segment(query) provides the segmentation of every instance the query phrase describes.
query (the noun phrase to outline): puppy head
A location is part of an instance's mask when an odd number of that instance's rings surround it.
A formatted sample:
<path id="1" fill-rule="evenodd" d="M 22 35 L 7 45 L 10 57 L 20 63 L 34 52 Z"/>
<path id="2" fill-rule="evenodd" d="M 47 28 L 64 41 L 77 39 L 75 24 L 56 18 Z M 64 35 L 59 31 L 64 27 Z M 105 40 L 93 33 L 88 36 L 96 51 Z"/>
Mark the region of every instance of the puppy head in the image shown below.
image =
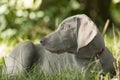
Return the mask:
<path id="1" fill-rule="evenodd" d="M 69 17 L 62 21 L 56 30 L 52 33 L 48 35 L 41 39 L 41 44 L 47 49 L 52 52 L 59 53 L 65 52 L 69 52 L 73 51 L 73 47 L 74 49 L 76 45 L 77 47 L 76 37 L 75 32 L 76 34 L 77 19 L 76 18 L 72 16 L 73 17 Z"/>
<path id="2" fill-rule="evenodd" d="M 62 53 L 63 52 L 69 52 L 76 53 L 76 50 L 80 48 L 85 46 L 90 43 L 97 33 L 97 30 L 95 25 L 94 24 L 86 15 L 82 14 L 81 15 L 77 15 L 69 17 L 62 21 L 58 27 L 58 29 L 52 33 L 46 36 L 42 39 L 41 40 L 41 44 L 47 49 L 52 52 Z"/>

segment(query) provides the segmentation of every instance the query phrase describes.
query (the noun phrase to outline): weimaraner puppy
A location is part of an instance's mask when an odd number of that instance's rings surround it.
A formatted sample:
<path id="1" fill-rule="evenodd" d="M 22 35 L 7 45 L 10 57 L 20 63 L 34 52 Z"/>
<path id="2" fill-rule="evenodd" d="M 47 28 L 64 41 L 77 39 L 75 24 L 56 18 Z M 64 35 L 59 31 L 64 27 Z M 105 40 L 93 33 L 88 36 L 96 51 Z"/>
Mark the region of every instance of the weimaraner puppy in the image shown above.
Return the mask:
<path id="1" fill-rule="evenodd" d="M 43 47 L 42 46 L 41 44 L 34 44 L 30 41 L 27 41 L 19 45 L 15 48 L 13 50 L 7 58 L 6 58 L 4 67 L 3 72 L 3 73 L 7 74 L 6 73 L 11 76 L 21 75 L 25 75 L 26 74 L 31 70 L 33 66 L 35 66 L 34 69 L 36 73 L 41 74 L 39 73 L 44 72 L 46 74 L 51 75 L 51 74 L 53 75 L 57 73 L 59 69 L 64 70 L 65 70 L 67 66 L 70 68 L 71 68 L 76 65 L 77 68 L 77 65 L 75 61 L 74 56 L 75 55 L 71 54 L 64 53 L 60 55 L 57 54 L 53 54 L 48 51 Z"/>
<path id="2" fill-rule="evenodd" d="M 80 15 L 76 15 L 69 17 L 62 21 L 58 27 L 59 28 L 52 33 L 44 37 L 40 40 L 40 42 L 45 48 L 51 52 L 60 53 L 58 54 L 65 52 L 71 53 L 75 55 L 75 59 L 79 67 L 80 71 L 88 66 L 91 61 L 95 61 L 96 57 L 100 62 L 101 66 L 104 73 L 106 73 L 110 72 L 111 74 L 115 73 L 114 65 L 113 65 L 115 62 L 115 60 L 112 54 L 105 45 L 103 38 L 101 35 L 101 34 L 94 23 L 89 17 L 84 14 L 78 14 Z"/>

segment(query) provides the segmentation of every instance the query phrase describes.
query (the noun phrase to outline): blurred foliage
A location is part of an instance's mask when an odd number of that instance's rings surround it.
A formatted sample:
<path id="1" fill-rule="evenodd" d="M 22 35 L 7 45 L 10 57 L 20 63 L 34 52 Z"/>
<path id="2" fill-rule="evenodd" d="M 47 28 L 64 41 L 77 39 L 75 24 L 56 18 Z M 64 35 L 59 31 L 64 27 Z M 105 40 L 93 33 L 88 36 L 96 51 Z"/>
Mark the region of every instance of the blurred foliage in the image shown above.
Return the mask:
<path id="1" fill-rule="evenodd" d="M 84 13 L 85 5 L 78 3 L 78 1 L 76 0 L 40 0 L 0 0 L 0 40 L 10 39 L 14 39 L 13 38 L 18 40 L 23 39 L 32 39 L 43 36 L 44 35 L 49 33 L 56 28 L 61 21 L 65 18 L 72 15 L 77 14 Z M 120 10 L 120 0 L 117 0 L 119 2 L 114 2 L 115 0 L 113 0 L 110 10 L 111 10 L 111 13 L 115 21 L 118 25 L 119 27 L 120 21 L 120 14 L 119 16 Z"/>
<path id="2" fill-rule="evenodd" d="M 116 25 L 120 27 L 120 0 L 113 0 L 113 3 L 111 5 L 111 15 L 112 15 L 114 20 L 116 24 Z M 119 1 L 119 2 L 118 3 L 118 1 Z"/>

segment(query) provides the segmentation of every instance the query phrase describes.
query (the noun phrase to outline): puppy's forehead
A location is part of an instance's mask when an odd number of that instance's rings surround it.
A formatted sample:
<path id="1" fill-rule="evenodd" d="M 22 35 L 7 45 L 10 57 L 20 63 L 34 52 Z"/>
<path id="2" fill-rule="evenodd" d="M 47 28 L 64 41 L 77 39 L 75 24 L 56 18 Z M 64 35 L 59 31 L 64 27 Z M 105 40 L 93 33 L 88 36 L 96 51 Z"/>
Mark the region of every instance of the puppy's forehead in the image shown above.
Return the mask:
<path id="1" fill-rule="evenodd" d="M 62 27 L 64 24 L 73 24 L 74 25 L 75 23 L 74 22 L 76 22 L 78 18 L 81 19 L 83 21 L 89 20 L 89 17 L 86 15 L 85 14 L 78 14 L 78 15 L 74 15 L 74 16 L 69 17 L 65 19 L 59 24 L 59 26 L 58 26 L 58 31 L 60 27 Z M 74 23 L 74 24 L 73 24 Z"/>
<path id="2" fill-rule="evenodd" d="M 78 14 L 80 15 L 75 15 L 67 18 L 63 20 L 60 24 L 60 25 L 70 21 L 75 21 L 76 18 L 84 19 L 88 19 L 89 17 L 84 14 Z"/>
<path id="3" fill-rule="evenodd" d="M 75 17 L 76 16 L 72 16 L 70 17 L 69 17 L 63 20 L 61 23 L 62 24 L 69 22 L 74 21 Z"/>

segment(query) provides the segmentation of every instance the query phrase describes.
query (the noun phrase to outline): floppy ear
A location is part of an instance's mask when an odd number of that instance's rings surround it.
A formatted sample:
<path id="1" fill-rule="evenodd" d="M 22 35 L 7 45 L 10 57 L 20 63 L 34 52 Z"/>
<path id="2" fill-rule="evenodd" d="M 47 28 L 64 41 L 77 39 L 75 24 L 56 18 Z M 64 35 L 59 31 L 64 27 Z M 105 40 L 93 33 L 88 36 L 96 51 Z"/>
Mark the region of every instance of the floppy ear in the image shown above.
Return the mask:
<path id="1" fill-rule="evenodd" d="M 78 35 L 77 42 L 78 46 L 77 50 L 78 50 L 82 47 L 86 46 L 93 40 L 97 33 L 97 27 L 96 26 L 91 19 L 90 19 L 86 16 L 84 16 L 80 18 L 77 18 L 77 25 L 78 23 L 77 27 L 78 31 L 77 30 Z M 80 21 L 80 22 L 79 23 L 79 21 Z M 79 24 L 80 23 L 82 24 Z"/>

